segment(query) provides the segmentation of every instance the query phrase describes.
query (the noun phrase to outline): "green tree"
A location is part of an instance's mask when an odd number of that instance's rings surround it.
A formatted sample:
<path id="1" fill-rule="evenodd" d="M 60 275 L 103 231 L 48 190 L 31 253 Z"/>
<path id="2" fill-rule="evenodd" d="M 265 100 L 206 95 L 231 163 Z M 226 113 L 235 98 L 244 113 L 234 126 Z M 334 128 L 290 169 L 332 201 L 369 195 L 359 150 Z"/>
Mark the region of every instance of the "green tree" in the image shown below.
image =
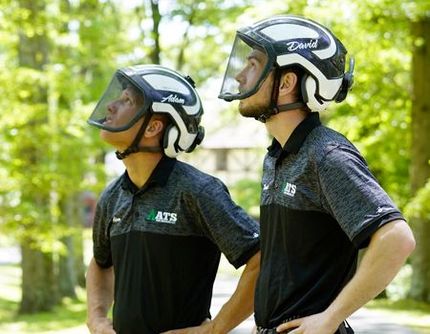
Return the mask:
<path id="1" fill-rule="evenodd" d="M 82 209 L 78 199 L 82 190 L 98 190 L 104 185 L 101 169 L 95 163 L 103 150 L 94 132 L 87 130 L 86 119 L 117 64 L 118 54 L 125 53 L 127 43 L 118 43 L 122 38 L 121 29 L 114 14 L 116 10 L 110 2 L 84 1 L 76 2 L 60 0 L 50 2 L 21 0 L 1 2 L 0 62 L 5 70 L 0 74 L 1 92 L 6 99 L 0 102 L 2 107 L 0 136 L 4 145 L 1 155 L 2 164 L 0 170 L 6 181 L 0 185 L 0 228 L 2 232 L 17 239 L 22 245 L 22 263 L 23 275 L 21 312 L 35 312 L 49 309 L 65 295 L 74 296 L 74 286 L 83 281 L 82 246 Z"/>
<path id="2" fill-rule="evenodd" d="M 46 227 L 46 221 L 50 219 L 49 215 L 37 208 L 50 208 L 49 186 L 47 188 L 48 179 L 41 176 L 39 180 L 27 177 L 21 177 L 21 188 L 26 190 L 21 195 L 23 203 L 33 207 L 27 212 L 34 216 L 25 222 L 27 230 L 21 244 L 22 264 L 22 298 L 20 308 L 20 313 L 30 313 L 41 310 L 49 310 L 58 300 L 55 282 L 53 255 L 51 251 L 43 251 L 36 246 L 38 240 L 29 232 L 40 226 Z M 46 138 L 50 131 L 45 125 L 48 121 L 48 110 L 46 106 L 48 93 L 48 85 L 41 72 L 48 61 L 49 46 L 46 26 L 37 31 L 28 25 L 24 25 L 19 29 L 18 50 L 18 65 L 25 71 L 33 72 L 35 79 L 35 89 L 22 102 L 28 107 L 29 117 L 28 122 L 22 125 L 20 131 L 22 140 L 15 151 L 20 160 L 20 165 L 17 169 L 24 175 L 30 171 L 34 171 L 38 168 L 45 167 L 44 161 L 46 157 L 46 148 L 47 141 L 40 138 L 42 136 Z M 45 19 L 43 13 L 45 9 L 44 3 L 40 1 L 21 0 L 19 4 L 24 15 L 28 15 L 30 21 L 40 23 Z"/>
<path id="3" fill-rule="evenodd" d="M 430 100 L 429 96 L 430 88 L 430 83 L 428 79 L 430 75 L 430 15 L 421 17 L 411 23 L 411 29 L 413 37 L 413 43 L 414 49 L 413 56 L 412 77 L 413 87 L 412 110 L 412 117 L 411 174 L 411 186 L 413 194 L 417 194 L 417 198 L 421 203 L 430 201 L 428 184 L 426 185 L 430 179 L 430 150 L 428 137 L 430 132 Z M 410 212 L 412 216 L 411 220 L 417 242 L 417 247 L 412 258 L 413 272 L 410 295 L 415 299 L 430 302 L 430 242 L 430 211 L 427 205 L 427 210 L 419 210 Z M 419 192 L 420 188 L 424 190 Z M 426 208 L 424 205 L 420 208 Z"/>

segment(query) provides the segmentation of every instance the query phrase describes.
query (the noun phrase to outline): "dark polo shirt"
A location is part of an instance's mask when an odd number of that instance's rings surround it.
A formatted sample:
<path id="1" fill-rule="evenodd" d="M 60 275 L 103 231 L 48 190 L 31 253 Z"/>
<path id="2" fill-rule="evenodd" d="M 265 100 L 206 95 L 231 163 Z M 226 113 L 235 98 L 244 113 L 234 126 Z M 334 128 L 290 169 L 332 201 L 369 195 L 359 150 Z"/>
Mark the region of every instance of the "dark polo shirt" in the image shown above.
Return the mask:
<path id="1" fill-rule="evenodd" d="M 275 139 L 264 160 L 261 202 L 261 243 L 262 259 L 255 300 L 256 304 L 255 316 L 257 325 L 266 328 L 275 327 L 285 320 L 314 314 L 324 311 L 355 273 L 358 249 L 366 247 L 372 234 L 381 226 L 396 219 L 403 219 L 402 215 L 369 171 L 367 164 L 358 151 L 344 136 L 320 124 L 318 113 L 311 113 L 294 131 L 283 148 Z"/>
<path id="2" fill-rule="evenodd" d="M 223 183 L 217 179 L 201 172 L 187 164 L 165 157 L 160 162 L 145 186 L 141 189 L 136 188 L 126 173 L 106 188 L 99 200 L 93 229 L 94 251 L 95 259 L 100 266 L 106 268 L 113 265 L 115 274 L 115 290 L 113 316 L 114 328 L 118 334 L 134 334 L 157 333 L 173 329 L 198 325 L 206 318 L 211 316 L 209 312 L 213 285 L 220 259 L 220 252 L 224 253 L 228 260 L 237 268 L 246 263 L 259 249 L 259 226 L 242 209 L 235 205 Z"/>

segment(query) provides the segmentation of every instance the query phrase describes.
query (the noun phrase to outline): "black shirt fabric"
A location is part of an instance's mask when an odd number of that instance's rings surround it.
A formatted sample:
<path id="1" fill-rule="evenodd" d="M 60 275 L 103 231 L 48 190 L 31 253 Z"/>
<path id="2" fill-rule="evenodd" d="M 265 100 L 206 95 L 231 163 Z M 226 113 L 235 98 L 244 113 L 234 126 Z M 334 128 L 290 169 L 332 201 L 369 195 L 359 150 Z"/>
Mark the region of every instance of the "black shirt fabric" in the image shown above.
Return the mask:
<path id="1" fill-rule="evenodd" d="M 94 256 L 98 265 L 105 268 L 114 265 L 115 283 L 113 318 L 115 332 L 119 334 L 135 334 L 158 333 L 168 330 L 199 325 L 204 319 L 212 317 L 209 312 L 213 285 L 220 259 L 220 252 L 224 253 L 228 260 L 237 268 L 241 266 L 259 250 L 259 226 L 239 207 L 234 204 L 225 186 L 221 181 L 177 160 L 164 157 L 157 166 L 147 183 L 142 189 L 137 189 L 131 181 L 126 173 L 111 184 L 102 194 L 98 202 L 93 230 Z"/>
<path id="2" fill-rule="evenodd" d="M 273 328 L 286 320 L 318 313 L 326 309 L 353 275 L 356 269 L 358 249 L 368 246 L 371 235 L 381 226 L 396 219 L 403 219 L 402 215 L 369 171 L 366 163 L 356 148 L 342 135 L 320 124 L 318 113 L 310 113 L 308 117 L 295 129 L 283 148 L 274 140 L 265 158 L 263 169 L 260 222 L 261 226 L 261 245 L 262 259 L 255 299 L 255 317 L 257 325 L 266 328 Z"/>

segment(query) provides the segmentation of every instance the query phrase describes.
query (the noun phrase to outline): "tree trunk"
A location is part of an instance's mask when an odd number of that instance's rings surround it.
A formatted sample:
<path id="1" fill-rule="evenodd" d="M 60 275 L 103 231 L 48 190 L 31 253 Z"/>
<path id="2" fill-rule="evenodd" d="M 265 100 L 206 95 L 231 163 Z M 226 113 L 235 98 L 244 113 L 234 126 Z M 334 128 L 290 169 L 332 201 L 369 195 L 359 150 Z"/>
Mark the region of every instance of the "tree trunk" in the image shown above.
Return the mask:
<path id="1" fill-rule="evenodd" d="M 66 249 L 66 253 L 60 256 L 59 263 L 59 268 L 58 279 L 60 295 L 63 297 L 67 297 L 76 298 L 75 286 L 77 281 L 74 263 L 75 255 L 73 238 L 74 234 L 70 234 L 63 238 L 62 241 Z M 61 210 L 63 213 L 62 218 L 60 221 L 65 227 L 71 231 L 73 228 L 74 223 L 73 210 L 73 201 L 72 203 L 73 196 L 66 196 L 60 204 Z"/>
<path id="2" fill-rule="evenodd" d="M 77 285 L 84 286 L 85 276 L 85 269 L 83 261 L 83 242 L 82 233 L 83 227 L 82 216 L 80 210 L 80 203 L 82 202 L 79 198 L 79 196 L 74 194 L 66 197 L 62 207 L 62 212 L 64 212 L 64 223 L 73 233 L 62 240 L 67 250 L 66 254 L 60 257 L 59 268 L 59 287 L 61 296 L 76 298 L 76 293 L 75 288 Z"/>
<path id="3" fill-rule="evenodd" d="M 412 118 L 411 122 L 412 136 L 411 161 L 411 187 L 413 196 L 423 186 L 430 177 L 430 148 L 429 144 L 430 122 L 430 100 L 429 96 L 430 88 L 430 18 L 423 17 L 421 20 L 412 23 L 412 35 L 414 39 L 414 44 L 412 64 L 412 80 L 413 84 L 412 109 Z M 410 293 L 410 297 L 418 300 L 430 302 L 430 221 L 427 219 L 412 219 L 411 223 L 417 243 L 416 249 L 412 257 L 412 264 L 413 268 L 412 283 Z"/>
<path id="4" fill-rule="evenodd" d="M 76 283 L 81 287 L 85 287 L 85 277 L 86 269 L 84 261 L 84 245 L 83 232 L 82 225 L 80 229 L 77 233 L 76 232 L 74 239 L 73 238 L 75 255 L 74 260 L 74 264 L 76 279 Z"/>
<path id="5" fill-rule="evenodd" d="M 181 46 L 179 50 L 178 57 L 177 56 L 176 70 L 181 72 L 185 62 L 185 52 L 189 45 L 190 40 L 189 39 L 189 32 L 192 26 L 193 26 L 193 22 L 195 13 L 195 7 L 193 4 L 190 15 L 188 17 L 188 25 L 184 34 Z"/>
<path id="6" fill-rule="evenodd" d="M 161 16 L 159 11 L 159 7 L 158 0 L 151 0 L 151 6 L 152 18 L 153 26 L 152 33 L 151 33 L 154 43 L 154 47 L 151 52 L 150 55 L 151 62 L 154 64 L 160 64 L 160 52 L 161 54 L 160 44 L 159 25 L 161 21 Z"/>
<path id="7" fill-rule="evenodd" d="M 19 314 L 26 314 L 44 311 L 49 311 L 58 301 L 57 294 L 55 290 L 55 275 L 54 275 L 52 254 L 48 253 L 42 253 L 41 251 L 33 249 L 28 245 L 24 245 L 21 247 L 22 257 L 22 299 L 19 310 Z"/>
<path id="8" fill-rule="evenodd" d="M 73 214 L 76 230 L 73 241 L 74 243 L 74 249 L 75 255 L 74 262 L 74 266 L 76 274 L 77 284 L 81 287 L 85 287 L 85 283 L 86 279 L 85 277 L 86 269 L 84 255 L 84 228 L 87 223 L 86 219 L 87 217 L 86 213 L 86 209 L 84 201 L 84 196 L 81 194 L 75 194 L 73 201 L 74 207 Z M 92 218 L 91 223 L 92 225 Z"/>
<path id="9" fill-rule="evenodd" d="M 72 236 L 66 236 L 62 241 L 67 251 L 65 255 L 60 256 L 59 263 L 58 282 L 59 288 L 59 292 L 61 297 L 67 297 L 76 298 L 76 293 L 75 288 L 77 280 L 76 275 L 74 264 L 74 245 Z"/>
<path id="10" fill-rule="evenodd" d="M 22 243 L 22 299 L 19 309 L 19 313 L 32 313 L 50 310 L 58 301 L 56 290 L 53 255 L 49 252 L 43 252 L 35 247 L 35 243 L 30 232 Z M 24 30 L 20 30 L 18 56 L 20 66 L 27 67 L 42 71 L 44 66 L 48 61 L 48 41 L 45 29 L 43 29 L 36 34 L 29 34 Z M 49 197 L 46 191 L 36 188 L 31 184 L 32 175 L 28 175 L 28 184 L 22 185 L 25 190 L 22 200 L 35 208 L 38 213 L 28 225 L 29 230 L 36 231 L 39 224 L 44 224 L 44 219 L 38 214 L 49 207 Z M 37 135 L 32 143 L 21 147 L 20 154 L 25 162 L 24 169 L 35 170 L 35 168 L 30 168 L 42 162 L 43 148 L 37 146 Z M 29 14 L 27 21 L 40 25 L 39 14 L 45 10 L 44 1 L 22 0 L 19 3 L 20 7 L 26 9 Z M 47 104 L 47 93 L 45 88 L 40 87 L 38 93 L 28 99 L 27 104 Z M 43 120 L 40 120 L 28 125 L 26 131 L 33 133 Z"/>

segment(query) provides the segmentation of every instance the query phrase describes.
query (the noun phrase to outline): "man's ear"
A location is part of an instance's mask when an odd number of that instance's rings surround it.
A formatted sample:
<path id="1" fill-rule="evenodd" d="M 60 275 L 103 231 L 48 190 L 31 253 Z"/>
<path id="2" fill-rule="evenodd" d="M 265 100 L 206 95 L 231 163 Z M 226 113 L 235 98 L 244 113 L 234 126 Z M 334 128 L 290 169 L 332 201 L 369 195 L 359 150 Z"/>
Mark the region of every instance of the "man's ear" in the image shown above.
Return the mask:
<path id="1" fill-rule="evenodd" d="M 298 83 L 298 79 L 297 75 L 293 72 L 285 72 L 281 77 L 279 87 L 279 97 L 284 97 L 294 93 L 296 89 Z"/>
<path id="2" fill-rule="evenodd" d="M 146 128 L 145 133 L 145 137 L 149 138 L 152 137 L 156 136 L 163 131 L 164 127 L 164 123 L 161 120 L 157 119 L 152 119 Z"/>

